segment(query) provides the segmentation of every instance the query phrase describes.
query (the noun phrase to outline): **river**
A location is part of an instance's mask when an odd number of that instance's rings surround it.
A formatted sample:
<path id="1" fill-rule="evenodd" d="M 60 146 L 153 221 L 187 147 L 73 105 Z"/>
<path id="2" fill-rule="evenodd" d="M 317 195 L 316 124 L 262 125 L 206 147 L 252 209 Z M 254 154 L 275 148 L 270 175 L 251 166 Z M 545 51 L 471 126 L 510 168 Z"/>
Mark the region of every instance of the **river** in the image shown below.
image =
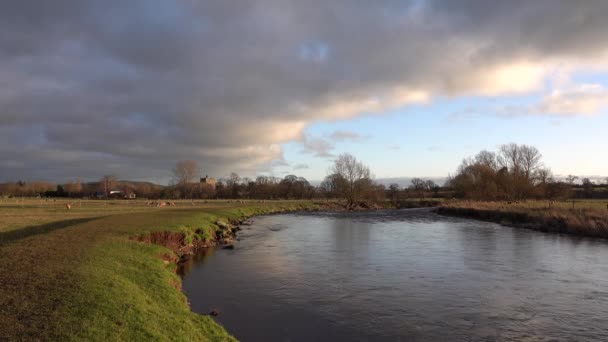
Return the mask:
<path id="1" fill-rule="evenodd" d="M 233 250 L 215 249 L 198 256 L 185 265 L 183 287 L 193 311 L 204 314 L 214 309 L 221 313 L 215 319 L 241 341 L 595 341 L 608 340 L 608 242 L 512 228 L 485 222 L 439 216 L 426 209 L 344 213 L 307 213 L 274 215 L 255 218 L 251 226 L 244 226 Z"/>

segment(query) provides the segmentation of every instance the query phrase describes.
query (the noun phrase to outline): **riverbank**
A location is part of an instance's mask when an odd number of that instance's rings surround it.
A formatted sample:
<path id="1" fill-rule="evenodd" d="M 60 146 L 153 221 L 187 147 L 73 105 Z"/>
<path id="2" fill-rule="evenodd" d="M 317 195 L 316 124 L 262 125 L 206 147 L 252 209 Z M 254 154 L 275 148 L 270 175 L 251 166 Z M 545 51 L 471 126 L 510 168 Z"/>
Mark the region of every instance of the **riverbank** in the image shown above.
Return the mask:
<path id="1" fill-rule="evenodd" d="M 197 241 L 211 244 L 220 242 L 218 232 L 225 232 L 229 226 L 222 227 L 225 223 L 236 222 L 248 217 L 279 212 L 306 210 L 324 210 L 328 205 L 304 201 L 282 201 L 234 203 L 179 203 L 173 208 L 149 208 L 131 203 L 125 203 L 138 209 L 115 209 L 101 201 L 83 205 L 83 209 L 62 210 L 58 206 L 46 207 L 33 203 L 0 209 L 0 222 L 11 222 L 9 227 L 0 227 L 0 309 L 0 340 L 232 340 L 231 336 L 209 316 L 202 316 L 191 312 L 185 296 L 180 290 L 181 280 L 176 273 L 178 256 Z M 187 248 L 175 250 L 137 238 L 164 235 L 172 237 L 176 245 Z M 36 225 L 29 225 L 33 211 L 36 216 Z"/>
<path id="2" fill-rule="evenodd" d="M 191 312 L 185 296 L 180 290 L 181 280 L 177 273 L 179 259 L 201 248 L 230 242 L 238 223 L 249 217 L 282 212 L 305 211 L 347 211 L 343 202 L 322 200 L 315 201 L 176 201 L 176 207 L 159 208 L 147 206 L 146 201 L 79 201 L 68 211 L 64 202 L 35 199 L 19 199 L 0 203 L 0 270 L 0 336 L 1 340 L 232 340 L 231 336 L 209 316 L 202 316 Z M 365 210 L 392 207 L 388 202 L 373 207 L 356 209 Z"/>
<path id="3" fill-rule="evenodd" d="M 593 204 L 585 206 L 580 204 L 569 207 L 571 202 L 557 203 L 552 203 L 545 201 L 499 202 L 458 201 L 450 201 L 441 204 L 440 208 L 434 209 L 437 214 L 470 218 L 498 223 L 515 227 L 537 230 L 544 232 L 558 233 L 600 238 L 608 238 L 608 209 L 603 209 L 603 203 L 588 202 Z"/>

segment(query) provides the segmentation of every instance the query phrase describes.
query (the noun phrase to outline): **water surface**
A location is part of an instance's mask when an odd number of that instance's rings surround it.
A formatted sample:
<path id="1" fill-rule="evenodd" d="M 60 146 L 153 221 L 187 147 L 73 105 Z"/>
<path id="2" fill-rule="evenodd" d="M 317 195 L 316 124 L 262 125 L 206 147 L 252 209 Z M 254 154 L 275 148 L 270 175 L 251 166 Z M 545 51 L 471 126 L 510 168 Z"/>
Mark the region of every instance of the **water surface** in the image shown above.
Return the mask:
<path id="1" fill-rule="evenodd" d="M 205 314 L 216 308 L 220 313 L 216 320 L 236 337 L 244 341 L 491 341 L 514 340 L 539 341 L 608 341 L 608 243 L 603 240 L 584 239 L 506 227 L 490 223 L 438 216 L 425 209 L 406 210 L 340 214 L 283 214 L 256 218 L 253 225 L 244 227 L 234 250 L 212 250 L 187 264 L 183 287 L 194 311 Z"/>

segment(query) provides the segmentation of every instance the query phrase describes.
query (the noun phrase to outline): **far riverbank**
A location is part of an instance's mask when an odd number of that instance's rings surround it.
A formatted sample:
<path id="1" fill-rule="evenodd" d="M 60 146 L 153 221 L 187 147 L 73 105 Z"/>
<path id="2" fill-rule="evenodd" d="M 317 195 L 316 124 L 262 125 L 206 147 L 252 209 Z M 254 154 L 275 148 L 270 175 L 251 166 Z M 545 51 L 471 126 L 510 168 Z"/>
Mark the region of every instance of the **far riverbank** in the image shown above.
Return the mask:
<path id="1" fill-rule="evenodd" d="M 536 230 L 544 232 L 568 234 L 573 235 L 600 238 L 608 238 L 608 210 L 602 207 L 603 203 L 595 202 L 591 205 L 569 208 L 565 205 L 558 205 L 545 201 L 500 202 L 460 201 L 451 201 L 442 204 L 434 211 L 439 214 L 451 216 L 463 217 L 493 222 L 515 227 Z"/>

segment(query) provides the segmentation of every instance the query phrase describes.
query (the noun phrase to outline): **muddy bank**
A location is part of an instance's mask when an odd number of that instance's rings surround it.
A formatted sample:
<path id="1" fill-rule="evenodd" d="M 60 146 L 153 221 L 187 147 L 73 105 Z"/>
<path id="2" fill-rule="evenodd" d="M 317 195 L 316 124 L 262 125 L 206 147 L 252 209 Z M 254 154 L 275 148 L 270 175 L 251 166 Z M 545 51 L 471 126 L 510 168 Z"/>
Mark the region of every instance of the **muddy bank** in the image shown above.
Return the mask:
<path id="1" fill-rule="evenodd" d="M 130 237 L 131 240 L 163 246 L 171 250 L 174 255 L 166 255 L 160 256 L 167 261 L 177 263 L 186 259 L 190 256 L 200 253 L 203 250 L 211 247 L 222 246 L 232 246 L 235 236 L 241 225 L 248 225 L 250 217 L 259 215 L 297 211 L 339 211 L 348 210 L 344 205 L 334 201 L 335 202 L 314 202 L 312 207 L 305 206 L 290 208 L 283 208 L 276 210 L 264 211 L 248 215 L 244 215 L 238 219 L 219 219 L 209 226 L 193 229 L 184 227 L 181 231 L 156 231 L 135 236 Z"/>
<path id="2" fill-rule="evenodd" d="M 467 207 L 442 206 L 434 210 L 437 214 L 452 216 L 469 218 L 493 222 L 515 227 L 535 230 L 545 232 L 567 234 L 581 236 L 600 238 L 608 238 L 608 213 L 599 210 L 585 209 L 527 209 L 515 208 L 509 211 L 504 209 L 500 210 L 483 209 Z"/>
<path id="3" fill-rule="evenodd" d="M 188 255 L 196 254 L 203 249 L 220 245 L 227 245 L 232 243 L 234 239 L 236 231 L 240 230 L 239 225 L 245 223 L 245 220 L 230 222 L 226 223 L 221 221 L 215 222 L 214 233 L 208 238 L 198 238 L 198 235 L 204 233 L 204 229 L 197 229 L 192 233 L 172 231 L 158 231 L 130 238 L 131 240 L 163 246 L 174 252 L 175 256 L 163 256 L 163 260 L 176 261 Z"/>

